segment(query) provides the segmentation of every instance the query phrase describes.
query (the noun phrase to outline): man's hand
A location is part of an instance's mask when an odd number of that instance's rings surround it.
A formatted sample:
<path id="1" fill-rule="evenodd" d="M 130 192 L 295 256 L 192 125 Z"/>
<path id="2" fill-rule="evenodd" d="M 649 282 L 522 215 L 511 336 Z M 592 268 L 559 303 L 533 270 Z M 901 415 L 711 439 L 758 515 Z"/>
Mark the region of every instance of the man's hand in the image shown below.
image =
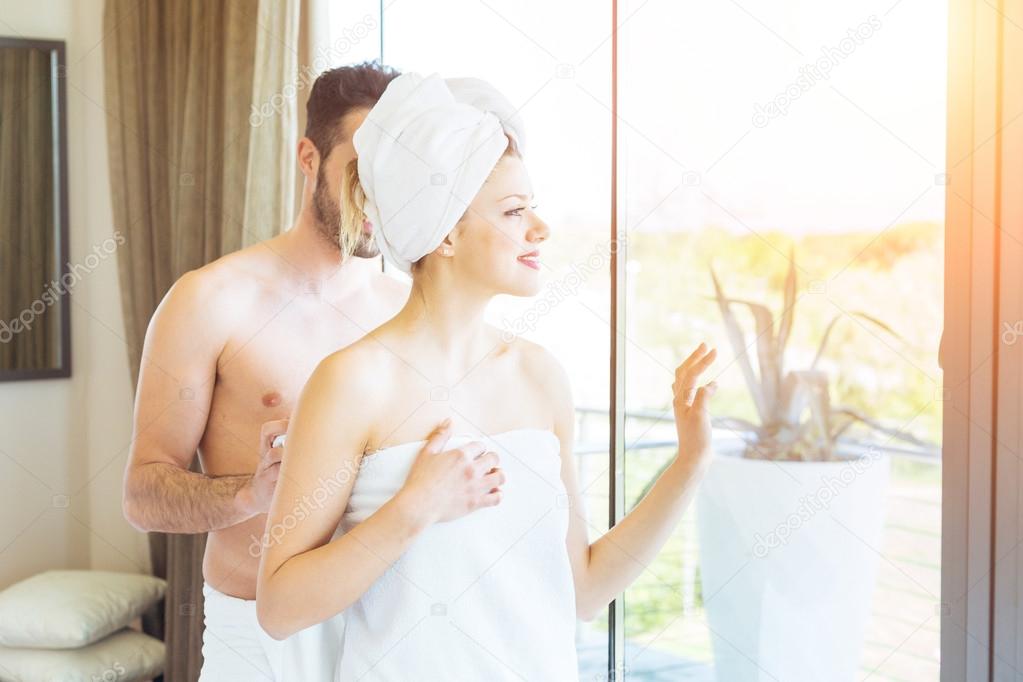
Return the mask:
<path id="1" fill-rule="evenodd" d="M 451 435 L 451 423 L 449 418 L 434 430 L 413 463 L 404 485 L 398 493 L 410 502 L 410 507 L 424 525 L 456 519 L 480 508 L 498 505 L 501 498 L 500 486 L 505 483 L 505 476 L 499 465 L 498 453 L 486 450 L 482 443 L 474 441 L 451 450 L 443 450 Z"/>
<path id="2" fill-rule="evenodd" d="M 266 513 L 269 509 L 279 473 L 283 446 L 273 447 L 273 441 L 278 436 L 287 432 L 289 419 L 265 422 L 261 427 L 259 447 L 260 451 L 259 464 L 250 481 L 238 491 L 238 503 L 248 512 L 253 515 Z"/>
<path id="3" fill-rule="evenodd" d="M 677 460 L 695 468 L 703 466 L 709 459 L 711 451 L 711 422 L 707 403 L 717 390 L 717 384 L 713 381 L 697 389 L 696 384 L 700 376 L 710 365 L 716 356 L 716 349 L 706 350 L 706 344 L 702 343 L 676 370 L 675 381 L 672 386 L 674 397 L 673 403 L 679 447 Z"/>

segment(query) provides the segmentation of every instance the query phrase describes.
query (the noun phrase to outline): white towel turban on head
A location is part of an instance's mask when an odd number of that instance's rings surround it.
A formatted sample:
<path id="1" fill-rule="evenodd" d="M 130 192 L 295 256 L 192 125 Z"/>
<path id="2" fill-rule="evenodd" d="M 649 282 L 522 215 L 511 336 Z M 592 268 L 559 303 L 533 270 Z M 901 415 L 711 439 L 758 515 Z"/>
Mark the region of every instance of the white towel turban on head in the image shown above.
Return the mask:
<path id="1" fill-rule="evenodd" d="M 442 79 L 437 73 L 426 76 L 409 71 L 392 80 L 353 136 L 359 179 L 366 198 L 363 210 L 372 225 L 375 242 L 387 261 L 409 274 L 413 263 L 436 249 L 462 216 L 507 147 L 506 132 L 522 151 L 524 146 L 523 126 L 511 103 L 487 82 L 476 78 Z"/>

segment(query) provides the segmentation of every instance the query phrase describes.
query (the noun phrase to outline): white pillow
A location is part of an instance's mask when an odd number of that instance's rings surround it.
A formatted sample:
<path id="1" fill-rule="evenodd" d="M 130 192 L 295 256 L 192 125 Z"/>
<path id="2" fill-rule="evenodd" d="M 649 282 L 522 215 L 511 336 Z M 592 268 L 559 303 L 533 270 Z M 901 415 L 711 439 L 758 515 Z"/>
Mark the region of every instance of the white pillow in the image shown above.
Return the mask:
<path id="1" fill-rule="evenodd" d="M 152 679 L 162 673 L 165 653 L 163 642 L 133 630 L 125 629 L 93 644 L 77 649 L 52 650 L 0 648 L 0 682 L 36 682 L 44 680 L 51 682 L 134 682 Z"/>
<path id="2" fill-rule="evenodd" d="M 55 570 L 41 573 L 15 584 L 0 592 L 0 646 L 48 649 L 71 648 L 87 645 L 123 628 L 163 596 L 166 584 L 162 579 L 147 575 L 85 570 Z"/>

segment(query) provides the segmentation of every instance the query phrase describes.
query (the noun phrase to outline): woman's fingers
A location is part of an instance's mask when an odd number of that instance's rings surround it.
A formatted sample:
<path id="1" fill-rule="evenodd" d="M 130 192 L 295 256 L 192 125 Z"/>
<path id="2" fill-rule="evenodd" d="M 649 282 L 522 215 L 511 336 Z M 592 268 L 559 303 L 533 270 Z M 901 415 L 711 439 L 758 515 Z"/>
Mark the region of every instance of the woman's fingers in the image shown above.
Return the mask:
<path id="1" fill-rule="evenodd" d="M 717 389 L 717 383 L 712 381 L 698 389 L 692 404 L 692 408 L 699 411 L 708 409 L 708 401 L 715 393 Z"/>
<path id="2" fill-rule="evenodd" d="M 482 489 L 491 492 L 498 491 L 503 484 L 507 481 L 503 470 L 499 468 L 495 468 L 484 476 L 482 480 Z"/>
<path id="3" fill-rule="evenodd" d="M 688 406 L 692 406 L 696 393 L 696 384 L 699 377 L 710 365 L 716 357 L 716 348 L 703 353 L 706 344 L 701 343 L 697 350 L 686 359 L 676 370 L 676 379 L 672 386 L 674 395 Z"/>
<path id="4" fill-rule="evenodd" d="M 702 341 L 699 346 L 680 364 L 676 370 L 676 376 L 680 375 L 683 372 L 691 365 L 697 361 L 704 355 L 706 344 Z"/>
<path id="5" fill-rule="evenodd" d="M 423 450 L 433 454 L 437 454 L 443 451 L 445 446 L 451 435 L 451 419 L 447 418 L 437 426 L 428 438 Z"/>
<path id="6" fill-rule="evenodd" d="M 681 401 L 687 406 L 691 405 L 695 395 L 695 388 L 691 386 L 688 388 L 682 388 L 678 382 L 674 382 L 672 386 L 673 394 L 677 400 Z"/>
<path id="7" fill-rule="evenodd" d="M 488 493 L 480 498 L 478 507 L 492 507 L 498 505 L 502 498 L 502 493 L 499 489 Z"/>
<path id="8" fill-rule="evenodd" d="M 695 379 L 697 377 L 710 366 L 716 357 L 717 352 L 716 348 L 712 348 L 700 359 L 689 368 L 688 374 Z"/>
<path id="9" fill-rule="evenodd" d="M 500 458 L 496 452 L 492 451 L 487 451 L 474 458 L 474 462 L 478 472 L 482 475 L 486 475 L 499 466 Z"/>
<path id="10" fill-rule="evenodd" d="M 701 343 L 697 350 L 692 353 L 685 361 L 677 367 L 675 372 L 676 380 L 692 375 L 697 375 L 705 369 L 713 360 L 716 356 L 716 347 L 704 352 L 705 343 Z"/>

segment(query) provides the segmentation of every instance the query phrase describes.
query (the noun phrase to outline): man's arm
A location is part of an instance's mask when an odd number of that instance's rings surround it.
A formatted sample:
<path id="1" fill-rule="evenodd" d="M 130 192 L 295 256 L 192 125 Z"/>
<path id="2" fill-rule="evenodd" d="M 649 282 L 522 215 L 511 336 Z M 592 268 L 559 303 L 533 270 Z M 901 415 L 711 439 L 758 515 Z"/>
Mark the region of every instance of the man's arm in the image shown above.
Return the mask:
<path id="1" fill-rule="evenodd" d="M 207 423 L 219 355 L 226 341 L 226 311 L 217 309 L 222 289 L 204 273 L 194 271 L 185 274 L 166 295 L 151 319 L 145 338 L 135 403 L 132 444 L 124 480 L 123 512 L 127 520 L 139 530 L 184 533 L 206 532 L 232 526 L 266 510 L 278 466 L 266 461 L 255 479 L 251 474 L 212 477 L 189 470 Z M 263 430 L 264 452 L 268 452 L 267 429 Z"/>

